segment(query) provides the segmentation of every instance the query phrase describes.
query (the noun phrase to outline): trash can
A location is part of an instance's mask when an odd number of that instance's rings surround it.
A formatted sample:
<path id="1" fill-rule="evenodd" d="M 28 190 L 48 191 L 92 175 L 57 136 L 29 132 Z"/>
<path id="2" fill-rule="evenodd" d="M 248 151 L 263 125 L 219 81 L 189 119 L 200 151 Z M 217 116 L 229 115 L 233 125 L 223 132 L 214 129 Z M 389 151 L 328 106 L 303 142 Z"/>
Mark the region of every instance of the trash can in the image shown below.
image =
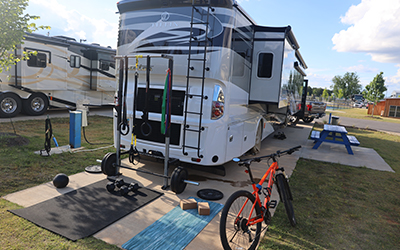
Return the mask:
<path id="1" fill-rule="evenodd" d="M 339 119 L 339 117 L 337 116 L 332 116 L 332 120 L 331 124 L 334 125 L 338 125 Z"/>

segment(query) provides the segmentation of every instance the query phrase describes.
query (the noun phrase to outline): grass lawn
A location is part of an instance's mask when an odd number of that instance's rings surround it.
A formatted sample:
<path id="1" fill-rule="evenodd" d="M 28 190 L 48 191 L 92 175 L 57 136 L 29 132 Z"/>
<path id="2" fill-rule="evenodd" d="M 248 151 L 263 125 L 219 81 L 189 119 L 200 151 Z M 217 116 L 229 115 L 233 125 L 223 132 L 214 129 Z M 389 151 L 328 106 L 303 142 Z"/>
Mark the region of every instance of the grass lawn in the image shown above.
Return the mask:
<path id="1" fill-rule="evenodd" d="M 365 168 L 359 168 L 304 159 L 299 160 L 290 180 L 290 185 L 294 197 L 293 204 L 298 223 L 295 228 L 290 226 L 283 206 L 278 206 L 269 230 L 263 240 L 260 249 L 400 249 L 400 197 L 398 193 L 400 189 L 400 137 L 373 131 L 347 128 L 348 132 L 357 137 L 363 147 L 374 148 L 393 169 L 396 173 L 377 171 Z M 322 125 L 318 125 L 318 129 L 322 130 Z"/>
<path id="2" fill-rule="evenodd" d="M 293 204 L 298 224 L 295 228 L 290 226 L 283 207 L 279 205 L 273 219 L 269 230 L 263 240 L 259 249 L 400 249 L 400 197 L 397 192 L 400 188 L 400 153 L 400 137 L 372 131 L 348 128 L 349 133 L 356 136 L 363 146 L 374 148 L 397 173 L 390 173 L 302 159 L 299 160 L 290 181 L 294 199 Z M 112 152 L 113 148 L 104 149 L 82 153 L 67 153 L 45 157 L 34 154 L 33 152 L 44 148 L 44 121 L 33 121 L 14 122 L 14 127 L 9 123 L 0 123 L 0 177 L 0 196 L 51 181 L 56 174 L 62 172 L 69 175 L 84 171 L 85 166 L 97 164 L 95 159 L 101 159 L 106 152 Z M 91 237 L 73 242 L 52 233 L 6 211 L 18 208 L 16 204 L 0 199 L 0 249 L 118 249 L 117 247 Z M 89 142 L 101 142 L 111 146 L 113 141 L 112 118 L 90 116 L 86 134 Z M 68 144 L 69 126 L 68 117 L 52 120 L 53 132 L 61 146 Z M 92 149 L 106 145 L 88 145 L 82 138 L 82 145 L 87 149 Z M 19 146 L 6 146 L 26 141 L 30 140 L 28 144 Z M 18 136 L 10 136 L 5 133 L 14 133 L 14 129 Z"/>
<path id="3" fill-rule="evenodd" d="M 333 113 L 331 114 L 334 115 L 345 117 L 361 119 L 377 121 L 380 121 L 394 123 L 399 123 L 400 125 L 400 119 L 396 118 L 383 117 L 376 115 L 372 116 L 367 114 L 368 109 L 364 108 L 351 108 L 349 109 L 330 110 L 326 110 L 327 115 L 328 116 L 324 117 L 324 121 L 329 119 L 329 113 Z"/>
<path id="4" fill-rule="evenodd" d="M 66 153 L 44 157 L 33 153 L 44 148 L 45 134 L 45 120 L 31 120 L 12 123 L 0 123 L 0 170 L 0 196 L 1 196 L 51 181 L 57 173 L 63 173 L 70 175 L 84 171 L 85 167 L 98 164 L 95 159 L 102 159 L 106 152 L 112 151 L 113 148 L 98 150 L 92 152 Z M 0 243 L 1 249 L 119 249 L 100 240 L 90 237 L 73 242 L 39 227 L 6 211 L 22 207 L 0 198 Z M 103 145 L 90 145 L 82 139 L 82 146 L 86 149 L 93 149 L 113 144 L 112 118 L 96 116 L 89 116 L 89 125 L 86 129 L 86 137 L 90 143 L 107 143 Z M 69 118 L 51 118 L 53 133 L 60 146 L 69 144 Z M 29 144 L 19 146 L 14 144 L 20 144 L 25 142 Z M 17 136 L 8 134 L 14 134 L 14 128 Z M 53 141 L 51 147 L 55 147 Z"/>

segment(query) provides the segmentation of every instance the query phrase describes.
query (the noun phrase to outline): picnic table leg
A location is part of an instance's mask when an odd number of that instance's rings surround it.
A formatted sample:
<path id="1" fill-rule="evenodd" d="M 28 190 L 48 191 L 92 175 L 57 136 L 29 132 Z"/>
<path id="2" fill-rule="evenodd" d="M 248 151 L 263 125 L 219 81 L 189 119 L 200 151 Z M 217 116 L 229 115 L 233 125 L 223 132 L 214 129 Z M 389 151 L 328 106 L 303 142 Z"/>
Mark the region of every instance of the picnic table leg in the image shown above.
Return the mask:
<path id="1" fill-rule="evenodd" d="M 312 149 L 318 149 L 318 148 L 326 138 L 328 136 L 329 132 L 325 131 L 323 131 L 320 133 L 320 137 L 315 144 Z"/>
<path id="2" fill-rule="evenodd" d="M 348 154 L 354 155 L 353 151 L 352 151 L 350 142 L 345 133 L 340 134 L 342 135 L 342 139 L 346 147 Z"/>

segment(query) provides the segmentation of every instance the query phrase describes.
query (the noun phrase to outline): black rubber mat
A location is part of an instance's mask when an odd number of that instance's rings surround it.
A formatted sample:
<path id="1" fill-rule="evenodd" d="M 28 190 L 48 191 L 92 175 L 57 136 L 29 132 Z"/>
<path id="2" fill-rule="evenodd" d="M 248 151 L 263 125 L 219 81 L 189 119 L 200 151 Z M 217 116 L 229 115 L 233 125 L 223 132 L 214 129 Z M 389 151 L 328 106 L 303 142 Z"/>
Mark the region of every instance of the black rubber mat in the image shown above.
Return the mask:
<path id="1" fill-rule="evenodd" d="M 41 227 L 74 241 L 90 236 L 111 224 L 162 195 L 162 193 L 145 188 L 140 188 L 135 192 L 130 192 L 127 196 L 122 196 L 117 192 L 109 193 L 106 188 L 107 179 L 103 180 L 40 203 L 26 208 L 8 211 L 12 213 L 28 220 Z M 131 182 L 134 180 L 124 177 L 125 182 Z"/>

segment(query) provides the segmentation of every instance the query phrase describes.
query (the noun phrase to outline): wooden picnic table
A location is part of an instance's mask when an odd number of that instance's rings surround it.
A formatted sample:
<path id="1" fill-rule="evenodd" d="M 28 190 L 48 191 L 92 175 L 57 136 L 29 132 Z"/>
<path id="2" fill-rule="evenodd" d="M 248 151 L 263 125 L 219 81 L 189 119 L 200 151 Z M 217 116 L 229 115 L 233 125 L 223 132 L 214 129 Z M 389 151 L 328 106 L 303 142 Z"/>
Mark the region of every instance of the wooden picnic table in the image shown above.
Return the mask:
<path id="1" fill-rule="evenodd" d="M 361 144 L 358 141 L 355 136 L 348 136 L 347 133 L 348 133 L 345 127 L 337 125 L 333 125 L 325 124 L 322 132 L 316 131 L 312 131 L 311 138 L 312 139 L 316 142 L 314 146 L 313 145 L 313 149 L 318 149 L 318 148 L 322 143 L 323 142 L 327 142 L 331 143 L 342 144 L 346 147 L 348 154 L 350 154 L 354 155 L 353 151 L 352 150 L 351 145 L 357 146 Z"/>

